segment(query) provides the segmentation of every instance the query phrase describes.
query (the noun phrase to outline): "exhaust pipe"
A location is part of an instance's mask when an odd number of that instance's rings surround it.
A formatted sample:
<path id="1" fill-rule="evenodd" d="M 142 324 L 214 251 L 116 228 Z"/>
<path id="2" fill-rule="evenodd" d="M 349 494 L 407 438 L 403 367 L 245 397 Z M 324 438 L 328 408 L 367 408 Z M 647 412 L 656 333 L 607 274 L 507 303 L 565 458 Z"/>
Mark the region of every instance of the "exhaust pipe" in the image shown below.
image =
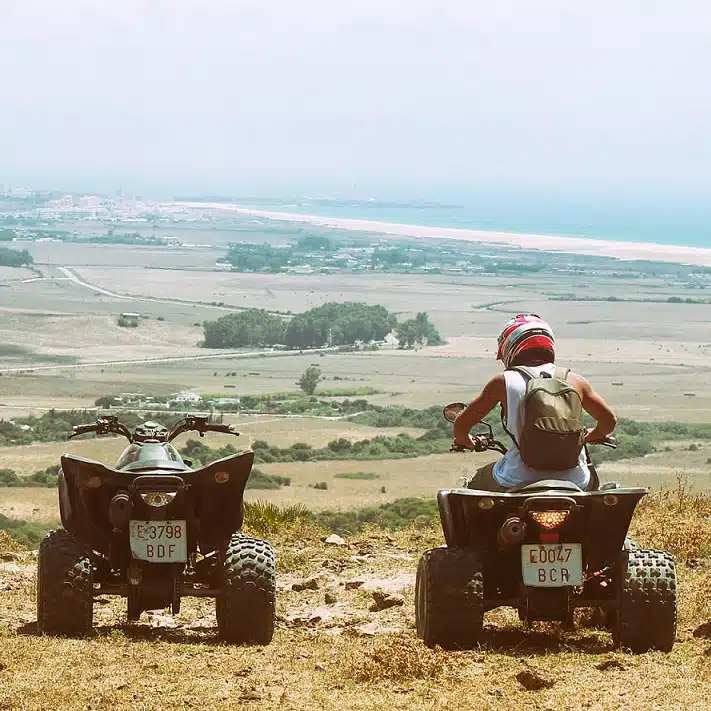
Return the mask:
<path id="1" fill-rule="evenodd" d="M 511 516 L 502 525 L 497 534 L 497 539 L 500 549 L 508 549 L 520 543 L 526 535 L 527 530 L 526 523 L 517 516 Z"/>

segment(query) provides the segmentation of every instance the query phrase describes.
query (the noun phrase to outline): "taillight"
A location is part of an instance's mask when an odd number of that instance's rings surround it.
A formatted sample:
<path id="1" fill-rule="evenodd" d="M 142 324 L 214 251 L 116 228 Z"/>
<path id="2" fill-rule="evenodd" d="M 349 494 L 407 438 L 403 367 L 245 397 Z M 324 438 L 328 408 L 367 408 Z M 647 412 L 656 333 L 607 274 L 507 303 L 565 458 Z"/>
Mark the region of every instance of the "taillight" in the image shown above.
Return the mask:
<path id="1" fill-rule="evenodd" d="M 147 492 L 141 491 L 140 494 L 141 499 L 148 505 L 156 508 L 165 506 L 169 504 L 175 499 L 177 492 L 171 492 L 159 491 L 155 492 L 145 491 Z"/>
<path id="2" fill-rule="evenodd" d="M 530 511 L 530 517 L 542 527 L 548 530 L 552 530 L 561 526 L 567 519 L 570 513 L 570 510 L 557 510 L 553 511 Z"/>

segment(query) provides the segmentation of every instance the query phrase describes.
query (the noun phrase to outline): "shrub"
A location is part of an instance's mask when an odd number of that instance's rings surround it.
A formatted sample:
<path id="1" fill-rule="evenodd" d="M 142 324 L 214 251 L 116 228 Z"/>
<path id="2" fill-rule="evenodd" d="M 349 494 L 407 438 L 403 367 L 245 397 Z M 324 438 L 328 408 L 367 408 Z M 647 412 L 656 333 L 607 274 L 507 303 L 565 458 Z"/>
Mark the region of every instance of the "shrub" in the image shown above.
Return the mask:
<path id="1" fill-rule="evenodd" d="M 0 513 L 0 531 L 5 531 L 13 541 L 23 546 L 35 549 L 52 526 L 18 519 L 12 519 Z"/>
<path id="2" fill-rule="evenodd" d="M 368 507 L 357 510 L 343 511 L 325 511 L 313 514 L 313 519 L 331 531 L 344 535 L 351 535 L 357 533 L 367 524 L 372 524 L 390 530 L 399 530 L 413 524 L 419 527 L 425 527 L 433 524 L 438 517 L 438 510 L 436 500 L 413 497 L 400 499 L 374 507 Z"/>
<path id="3" fill-rule="evenodd" d="M 247 481 L 245 489 L 279 489 L 286 486 L 290 486 L 291 482 L 291 478 L 274 475 L 270 475 L 257 468 L 253 468 Z"/>
<path id="4" fill-rule="evenodd" d="M 305 507 L 299 504 L 295 505 L 279 506 L 271 503 L 260 501 L 250 502 L 244 501 L 245 525 L 253 534 L 260 536 L 267 536 L 277 533 L 282 533 L 307 527 L 309 523 L 309 512 Z"/>

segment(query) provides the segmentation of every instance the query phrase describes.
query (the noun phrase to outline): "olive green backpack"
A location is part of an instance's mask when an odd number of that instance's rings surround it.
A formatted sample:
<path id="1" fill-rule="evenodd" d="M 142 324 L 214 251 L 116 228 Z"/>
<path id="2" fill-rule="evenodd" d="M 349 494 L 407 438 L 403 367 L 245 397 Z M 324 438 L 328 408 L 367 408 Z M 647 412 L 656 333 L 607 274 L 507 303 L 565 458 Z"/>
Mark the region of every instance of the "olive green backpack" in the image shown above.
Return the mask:
<path id="1" fill-rule="evenodd" d="M 553 376 L 546 373 L 539 375 L 528 367 L 519 366 L 509 369 L 520 373 L 525 379 L 526 387 L 522 402 L 523 415 L 519 442 L 506 430 L 517 445 L 524 463 L 530 468 L 546 471 L 563 471 L 577 467 L 583 446 L 586 430 L 583 417 L 582 401 L 580 395 L 567 381 L 570 369 L 556 368 Z"/>

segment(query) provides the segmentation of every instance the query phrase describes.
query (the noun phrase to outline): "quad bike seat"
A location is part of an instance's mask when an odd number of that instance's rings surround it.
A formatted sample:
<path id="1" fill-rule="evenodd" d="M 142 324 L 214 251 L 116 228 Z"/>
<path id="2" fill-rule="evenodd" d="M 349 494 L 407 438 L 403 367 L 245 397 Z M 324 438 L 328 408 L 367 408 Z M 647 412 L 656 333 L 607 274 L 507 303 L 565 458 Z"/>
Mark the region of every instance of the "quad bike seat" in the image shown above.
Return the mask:
<path id="1" fill-rule="evenodd" d="M 510 493 L 529 492 L 546 491 L 550 490 L 567 491 L 574 493 L 579 493 L 584 490 L 572 482 L 564 480 L 550 479 L 545 480 L 538 481 L 531 483 L 518 485 L 508 490 Z"/>

